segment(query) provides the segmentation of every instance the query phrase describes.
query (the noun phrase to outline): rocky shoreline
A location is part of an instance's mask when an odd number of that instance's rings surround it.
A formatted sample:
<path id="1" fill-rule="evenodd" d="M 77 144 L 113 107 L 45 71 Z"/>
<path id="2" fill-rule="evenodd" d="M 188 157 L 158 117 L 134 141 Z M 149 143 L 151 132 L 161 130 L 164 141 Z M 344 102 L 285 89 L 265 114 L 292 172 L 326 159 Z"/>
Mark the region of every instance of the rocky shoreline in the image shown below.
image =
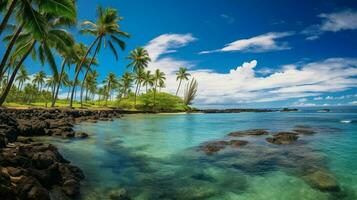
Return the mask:
<path id="1" fill-rule="evenodd" d="M 73 126 L 77 123 L 85 121 L 96 123 L 99 120 L 113 120 L 113 118 L 120 118 L 124 114 L 137 112 L 127 112 L 120 110 L 82 110 L 60 109 L 0 109 L 0 197 L 7 200 L 24 199 L 44 200 L 51 199 L 72 199 L 80 196 L 80 181 L 84 178 L 84 174 L 78 167 L 71 165 L 69 161 L 62 157 L 55 146 L 35 141 L 31 136 L 50 136 L 66 138 L 85 138 L 89 136 L 86 133 L 73 131 Z"/>

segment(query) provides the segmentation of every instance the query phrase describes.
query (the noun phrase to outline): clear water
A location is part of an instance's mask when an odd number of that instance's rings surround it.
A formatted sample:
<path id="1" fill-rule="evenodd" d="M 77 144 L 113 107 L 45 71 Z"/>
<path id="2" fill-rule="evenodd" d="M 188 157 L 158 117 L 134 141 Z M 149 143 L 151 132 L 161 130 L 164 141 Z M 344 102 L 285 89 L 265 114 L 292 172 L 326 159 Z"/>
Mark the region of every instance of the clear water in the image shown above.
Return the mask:
<path id="1" fill-rule="evenodd" d="M 305 110 L 301 112 L 287 113 L 248 113 L 226 114 L 169 114 L 147 115 L 129 115 L 111 122 L 85 123 L 75 127 L 90 134 L 90 138 L 83 140 L 63 140 L 51 139 L 59 148 L 66 158 L 83 169 L 86 177 L 82 185 L 83 199 L 109 199 L 110 193 L 124 187 L 133 199 L 259 199 L 279 199 L 283 200 L 306 199 L 357 199 L 357 122 L 357 113 L 351 108 L 343 110 L 336 109 L 328 113 L 319 113 L 314 110 Z M 269 144 L 265 140 L 266 136 L 254 136 L 238 138 L 249 141 L 248 145 L 235 149 L 227 149 L 214 155 L 207 155 L 198 150 L 198 146 L 207 141 L 227 139 L 227 134 L 232 131 L 256 128 L 265 128 L 273 132 L 293 129 L 297 125 L 307 125 L 317 129 L 318 133 L 311 136 L 301 136 L 296 144 L 282 146 Z M 313 166 L 322 169 L 335 177 L 341 188 L 341 192 L 324 192 L 311 185 L 300 175 Z"/>

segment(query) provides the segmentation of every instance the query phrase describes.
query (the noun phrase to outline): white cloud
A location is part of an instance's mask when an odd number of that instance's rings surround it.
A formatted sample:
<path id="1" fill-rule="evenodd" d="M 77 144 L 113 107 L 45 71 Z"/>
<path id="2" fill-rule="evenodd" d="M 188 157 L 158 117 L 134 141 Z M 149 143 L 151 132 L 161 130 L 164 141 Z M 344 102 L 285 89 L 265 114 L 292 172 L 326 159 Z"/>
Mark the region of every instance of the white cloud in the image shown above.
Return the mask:
<path id="1" fill-rule="evenodd" d="M 305 102 L 309 99 L 305 98 L 300 98 L 302 99 L 298 99 L 298 102 Z"/>
<path id="2" fill-rule="evenodd" d="M 196 101 L 199 104 L 233 104 L 253 102 L 266 102 L 284 100 L 296 98 L 319 97 L 325 93 L 344 91 L 353 88 L 357 87 L 357 59 L 347 58 L 331 58 L 321 61 L 304 64 L 285 65 L 279 70 L 275 71 L 268 75 L 262 76 L 256 67 L 259 63 L 255 60 L 247 62 L 224 73 L 219 73 L 207 68 L 197 69 L 193 70 L 194 63 L 188 61 L 175 59 L 169 55 L 163 55 L 169 50 L 175 50 L 195 40 L 193 39 L 186 40 L 178 45 L 170 46 L 177 37 L 172 37 L 166 34 L 164 35 L 171 40 L 165 40 L 166 44 L 161 44 L 162 48 L 153 61 L 149 67 L 151 71 L 158 68 L 166 73 L 167 80 L 166 83 L 167 87 L 163 91 L 174 93 L 178 86 L 175 73 L 179 67 L 184 66 L 188 67 L 192 75 L 198 82 L 198 95 Z M 153 41 L 158 41 L 156 37 L 146 47 L 151 55 L 151 49 L 159 49 L 157 48 L 152 48 Z M 181 94 L 184 91 L 182 86 Z M 182 38 L 188 34 L 183 34 Z"/>
<path id="3" fill-rule="evenodd" d="M 320 14 L 319 17 L 323 18 L 323 22 L 321 25 L 321 30 L 326 31 L 330 31 L 335 32 L 343 30 L 350 30 L 357 29 L 357 11 L 347 10 L 341 12 L 326 14 Z"/>
<path id="4" fill-rule="evenodd" d="M 315 40 L 319 38 L 325 32 L 336 32 L 346 30 L 353 30 L 357 29 L 357 11 L 351 10 L 345 10 L 340 12 L 330 13 L 327 14 L 325 13 L 318 15 L 322 20 L 320 24 L 315 24 L 309 27 L 302 31 L 302 35 L 303 34 L 307 35 L 306 40 Z"/>
<path id="5" fill-rule="evenodd" d="M 265 34 L 246 39 L 240 39 L 233 42 L 225 45 L 223 48 L 214 50 L 204 51 L 199 52 L 199 54 L 205 54 L 217 52 L 228 52 L 235 51 L 256 52 L 262 52 L 273 51 L 290 49 L 290 48 L 286 42 L 280 42 L 276 40 L 282 38 L 289 36 L 290 36 L 294 33 L 290 32 L 271 32 Z"/>
<path id="6" fill-rule="evenodd" d="M 323 100 L 323 98 L 321 97 L 317 97 L 313 98 L 313 100 Z"/>
<path id="7" fill-rule="evenodd" d="M 357 105 L 357 101 L 353 101 L 351 102 L 348 103 L 352 105 Z"/>
<path id="8" fill-rule="evenodd" d="M 150 41 L 145 47 L 149 53 L 150 57 L 153 61 L 154 62 L 158 60 L 160 55 L 177 52 L 176 51 L 175 49 L 186 45 L 191 42 L 196 40 L 197 39 L 192 36 L 192 34 L 163 34 Z"/>

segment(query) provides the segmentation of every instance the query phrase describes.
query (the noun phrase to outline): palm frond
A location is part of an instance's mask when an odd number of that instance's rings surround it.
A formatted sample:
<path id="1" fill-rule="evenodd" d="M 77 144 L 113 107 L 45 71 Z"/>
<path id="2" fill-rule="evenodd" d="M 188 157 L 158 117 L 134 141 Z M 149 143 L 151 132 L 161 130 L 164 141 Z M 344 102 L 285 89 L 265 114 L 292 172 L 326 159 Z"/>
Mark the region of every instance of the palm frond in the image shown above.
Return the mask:
<path id="1" fill-rule="evenodd" d="M 196 96 L 197 92 L 198 85 L 197 81 L 193 78 L 189 84 L 187 86 L 184 92 L 184 97 L 183 102 L 185 105 L 189 105 L 192 104 L 192 103 Z"/>

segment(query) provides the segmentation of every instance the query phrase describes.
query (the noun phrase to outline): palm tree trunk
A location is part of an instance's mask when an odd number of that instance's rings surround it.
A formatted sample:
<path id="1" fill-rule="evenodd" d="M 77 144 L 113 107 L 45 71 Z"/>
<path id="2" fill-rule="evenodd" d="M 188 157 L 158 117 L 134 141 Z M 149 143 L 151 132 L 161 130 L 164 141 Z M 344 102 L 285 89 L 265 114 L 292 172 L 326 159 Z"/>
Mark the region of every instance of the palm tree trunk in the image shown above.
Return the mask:
<path id="1" fill-rule="evenodd" d="M 55 90 L 54 90 L 55 92 L 53 96 L 51 107 L 54 107 L 58 96 L 58 94 L 60 87 L 62 79 L 64 73 L 64 69 L 66 61 L 66 59 L 63 59 L 61 67 L 61 71 L 58 81 L 57 80 L 57 85 L 55 86 Z"/>
<path id="2" fill-rule="evenodd" d="M 154 90 L 154 97 L 153 108 L 155 111 L 156 101 L 156 95 L 157 85 L 157 81 L 156 79 Z"/>
<path id="3" fill-rule="evenodd" d="M 85 93 L 85 103 L 87 101 L 88 97 L 88 88 L 86 88 Z"/>
<path id="4" fill-rule="evenodd" d="M 134 107 L 136 107 L 136 100 L 137 94 L 139 83 L 138 81 L 136 88 L 134 98 Z"/>
<path id="5" fill-rule="evenodd" d="M 176 97 L 178 93 L 181 85 L 182 80 L 181 78 L 176 92 Z"/>
<path id="6" fill-rule="evenodd" d="M 100 36 L 96 38 L 92 43 L 90 47 L 87 51 L 85 55 L 82 59 L 79 65 L 78 64 L 78 68 L 77 71 L 75 75 L 74 82 L 75 83 L 76 83 L 77 80 L 80 72 L 81 70 L 81 68 L 85 61 L 89 53 L 94 46 L 97 42 L 100 38 L 101 40 L 101 36 Z M 73 103 L 73 99 L 76 85 L 77 84 L 74 84 L 74 85 L 71 92 L 70 105 L 68 106 L 72 108 Z M 89 65 L 88 67 L 90 67 Z"/>
<path id="7" fill-rule="evenodd" d="M 8 94 L 10 90 L 15 78 L 18 71 L 23 63 L 34 47 L 36 42 L 37 41 L 33 41 L 33 42 L 29 49 L 23 56 L 19 62 L 16 66 L 13 72 L 7 85 L 0 98 L 0 106 L 2 106 L 5 101 Z"/>
<path id="8" fill-rule="evenodd" d="M 13 0 L 5 15 L 4 16 L 4 17 L 1 23 L 0 28 L 0 36 L 4 30 L 11 15 L 16 5 L 17 1 L 18 0 Z"/>
<path id="9" fill-rule="evenodd" d="M 14 47 L 16 41 L 23 28 L 24 24 L 22 23 L 18 28 L 11 39 L 9 43 L 7 48 L 6 49 L 5 54 L 4 54 L 0 64 L 0 72 L 2 75 L 2 73 L 4 69 L 11 52 L 13 47 Z M 1 82 L 2 77 L 1 75 L 0 80 Z"/>

